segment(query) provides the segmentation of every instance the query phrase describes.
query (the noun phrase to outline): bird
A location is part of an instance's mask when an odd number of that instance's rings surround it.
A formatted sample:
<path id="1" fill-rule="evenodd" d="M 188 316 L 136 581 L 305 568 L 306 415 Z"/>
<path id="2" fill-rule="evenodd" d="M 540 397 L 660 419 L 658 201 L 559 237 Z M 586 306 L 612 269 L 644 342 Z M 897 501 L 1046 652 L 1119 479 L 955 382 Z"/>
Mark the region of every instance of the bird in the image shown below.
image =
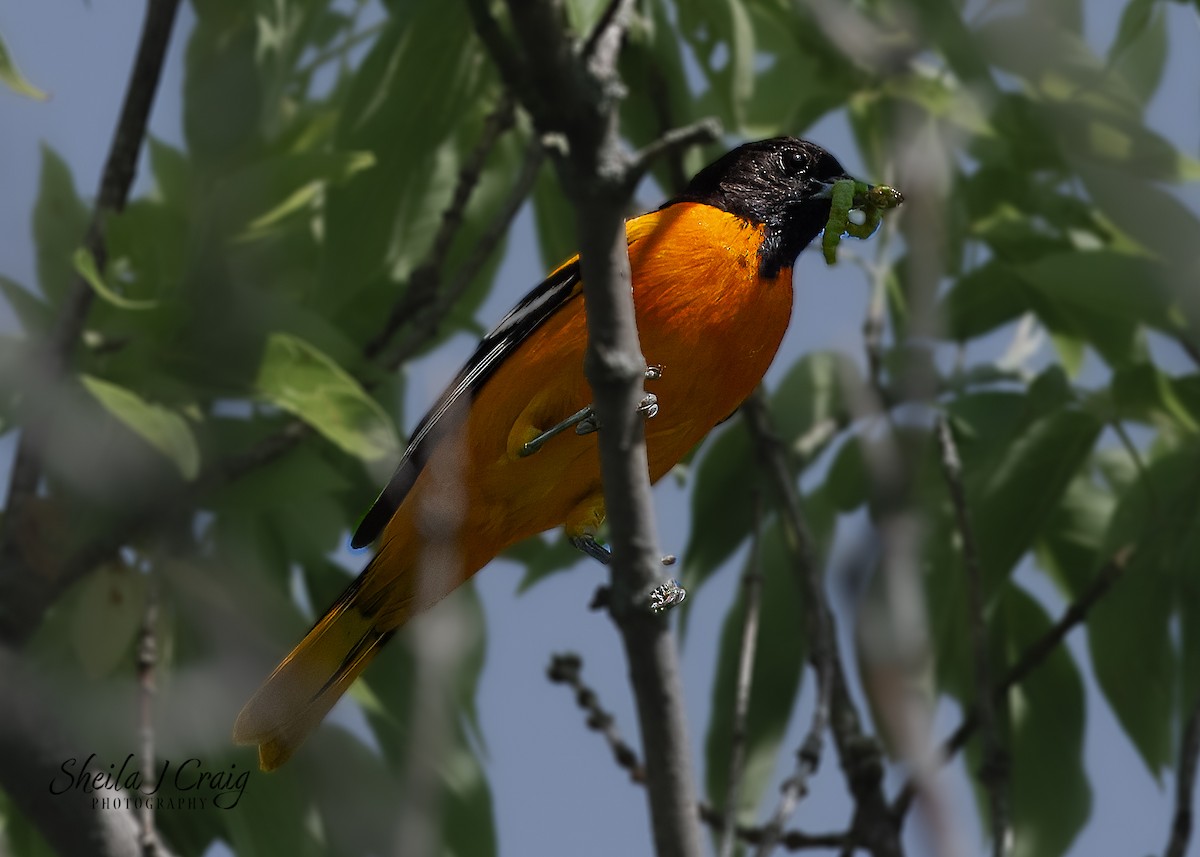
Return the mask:
<path id="1" fill-rule="evenodd" d="M 583 368 L 587 338 L 579 256 L 557 267 L 488 333 L 413 433 L 396 471 L 354 532 L 352 547 L 377 543 L 376 552 L 359 575 L 245 704 L 234 725 L 235 742 L 258 745 L 260 768 L 271 771 L 286 762 L 397 629 L 456 589 L 505 549 L 529 537 L 560 526 L 574 545 L 603 562 L 608 551 L 595 539 L 605 517 L 594 416 Z M 792 136 L 741 144 L 698 172 L 683 191 L 657 209 L 625 221 L 637 327 L 648 367 L 642 408 L 650 479 L 659 480 L 720 422 L 730 416 L 761 382 L 782 341 L 791 316 L 794 260 L 830 222 L 833 187 L 851 180 L 837 159 L 819 145 Z"/>

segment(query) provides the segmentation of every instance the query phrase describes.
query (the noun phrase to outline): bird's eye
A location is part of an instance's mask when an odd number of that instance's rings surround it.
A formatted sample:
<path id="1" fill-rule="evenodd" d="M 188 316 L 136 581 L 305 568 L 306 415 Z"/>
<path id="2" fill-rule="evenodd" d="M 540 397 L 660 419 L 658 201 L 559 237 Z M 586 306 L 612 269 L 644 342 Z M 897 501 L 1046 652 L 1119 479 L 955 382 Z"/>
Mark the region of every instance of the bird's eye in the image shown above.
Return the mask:
<path id="1" fill-rule="evenodd" d="M 793 149 L 784 153 L 783 159 L 783 163 L 785 170 L 789 175 L 798 176 L 802 175 L 808 170 L 809 164 L 809 159 L 806 153 L 799 150 Z"/>

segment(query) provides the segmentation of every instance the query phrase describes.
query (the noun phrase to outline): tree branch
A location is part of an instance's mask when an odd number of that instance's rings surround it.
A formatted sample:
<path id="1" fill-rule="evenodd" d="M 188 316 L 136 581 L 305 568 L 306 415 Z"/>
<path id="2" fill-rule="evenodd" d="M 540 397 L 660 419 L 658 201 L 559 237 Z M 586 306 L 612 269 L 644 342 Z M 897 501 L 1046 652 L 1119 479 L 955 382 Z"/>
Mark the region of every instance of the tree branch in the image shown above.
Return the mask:
<path id="1" fill-rule="evenodd" d="M 588 713 L 587 727 L 603 734 L 618 765 L 629 772 L 632 782 L 645 785 L 644 769 L 634 750 L 617 731 L 613 718 L 603 707 L 596 692 L 582 680 L 582 661 L 576 653 L 553 656 L 547 672 L 551 682 L 567 684 L 574 690 L 578 706 Z M 797 830 L 789 830 L 778 837 L 778 844 L 790 851 L 824 848 L 842 848 L 852 843 L 848 833 L 811 834 Z M 698 818 L 720 835 L 730 830 L 729 823 L 723 814 L 704 801 L 697 804 Z M 738 840 L 751 845 L 759 845 L 765 836 L 764 827 L 737 824 L 733 829 Z"/>
<path id="2" fill-rule="evenodd" d="M 603 430 L 598 433 L 602 477 L 612 549 L 610 611 L 623 639 L 641 728 L 654 841 L 658 857 L 696 855 L 701 849 L 684 705 L 674 640 L 664 618 L 650 614 L 646 597 L 657 581 L 660 567 L 641 415 L 637 412 L 646 365 L 637 336 L 623 215 L 628 203 L 628 161 L 617 136 L 616 100 L 622 92 L 616 70 L 617 54 L 630 13 L 629 0 L 619 0 L 597 30 L 590 56 L 581 57 L 565 28 L 559 5 L 545 0 L 508 3 L 517 42 L 525 49 L 520 57 L 502 38 L 484 0 L 468 2 L 478 31 L 499 68 L 543 135 L 558 135 L 567 146 L 557 157 L 558 172 L 576 213 L 588 335 L 584 370 L 593 394 L 593 407 Z"/>
<path id="3" fill-rule="evenodd" d="M 426 259 L 412 273 L 402 299 L 394 305 L 382 329 L 362 350 L 368 359 L 376 359 L 387 346 L 413 313 L 422 310 L 436 299 L 441 279 L 441 269 L 462 223 L 465 210 L 482 175 L 487 159 L 504 133 L 513 126 L 515 110 L 511 97 L 505 94 L 485 121 L 482 134 L 460 169 L 450 203 L 443 212 L 438 229 Z"/>
<path id="4" fill-rule="evenodd" d="M 941 466 L 949 491 L 961 540 L 968 585 L 968 622 L 971 632 L 975 676 L 976 706 L 983 735 L 983 762 L 980 779 L 989 797 L 993 851 L 994 857 L 1002 857 L 1010 850 L 1012 838 L 1008 804 L 1008 758 L 999 736 L 996 708 L 1006 700 L 993 694 L 990 672 L 982 573 L 971 520 L 966 501 L 961 460 L 948 419 L 942 414 L 937 417 L 935 433 L 941 452 Z"/>
<path id="5" fill-rule="evenodd" d="M 843 771 L 856 803 L 856 813 L 850 837 L 877 857 L 892 857 L 901 853 L 898 828 L 891 816 L 882 789 L 882 753 L 876 741 L 863 733 L 861 715 L 849 694 L 837 640 L 835 621 L 824 588 L 824 581 L 816 564 L 812 545 L 788 463 L 786 449 L 774 431 L 761 387 L 743 404 L 742 411 L 749 427 L 759 463 L 778 498 L 786 537 L 796 559 L 799 584 L 806 598 L 810 660 L 818 679 L 818 697 L 808 732 L 799 751 L 796 771 L 784 785 L 784 793 L 758 851 L 766 855 L 780 835 L 783 824 L 805 792 L 808 780 L 819 766 L 823 732 L 827 725 L 831 728 Z"/>
<path id="6" fill-rule="evenodd" d="M 1124 572 L 1135 551 L 1134 547 L 1128 546 L 1117 551 L 1098 573 L 1085 592 L 1067 608 L 1057 622 L 1040 638 L 1028 647 L 993 690 L 993 701 L 1003 701 L 1012 688 L 1020 683 L 1031 673 L 1059 646 L 1070 631 L 1085 620 L 1090 609 L 1105 595 Z M 973 706 L 958 727 L 943 744 L 940 751 L 943 763 L 947 762 L 965 746 L 980 724 L 979 712 Z M 910 779 L 902 788 L 893 803 L 892 811 L 899 825 L 910 807 L 915 794 L 915 785 Z"/>
<path id="7" fill-rule="evenodd" d="M 737 833 L 737 813 L 744 771 L 747 719 L 758 636 L 761 598 L 764 583 L 761 562 L 760 503 L 756 495 L 754 505 L 754 523 L 751 553 L 741 580 L 745 603 L 745 607 L 736 678 L 736 687 L 730 744 L 730 756 L 728 772 L 728 786 L 724 809 L 723 832 L 719 854 L 723 857 L 732 857 Z"/>
<path id="8" fill-rule="evenodd" d="M 628 772 L 632 782 L 645 784 L 645 771 L 634 750 L 622 737 L 616 728 L 614 716 L 603 708 L 596 693 L 581 680 L 582 662 L 580 656 L 574 653 L 553 656 L 546 673 L 551 682 L 565 684 L 573 689 L 578 706 L 588 714 L 586 723 L 589 729 L 600 732 L 608 743 L 617 764 Z"/>
<path id="9" fill-rule="evenodd" d="M 1175 807 L 1170 836 L 1163 857 L 1185 857 L 1194 826 L 1193 813 L 1194 790 L 1200 753 L 1200 694 L 1198 694 L 1192 711 L 1184 726 L 1179 754 L 1179 760 L 1176 773 L 1176 792 Z"/>

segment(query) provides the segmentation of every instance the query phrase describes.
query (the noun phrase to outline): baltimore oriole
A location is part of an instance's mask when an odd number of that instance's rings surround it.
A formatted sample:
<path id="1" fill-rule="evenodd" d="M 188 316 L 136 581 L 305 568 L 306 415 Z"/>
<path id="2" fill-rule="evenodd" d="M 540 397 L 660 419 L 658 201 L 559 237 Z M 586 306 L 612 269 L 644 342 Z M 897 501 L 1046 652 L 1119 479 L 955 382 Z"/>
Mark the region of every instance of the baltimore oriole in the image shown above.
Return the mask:
<path id="1" fill-rule="evenodd" d="M 606 516 L 595 438 L 573 432 L 545 436 L 591 400 L 582 365 L 587 341 L 579 262 L 577 256 L 556 269 L 489 333 L 414 433 L 397 470 L 353 535 L 356 548 L 380 540 L 375 557 L 241 710 L 233 733 L 237 743 L 258 743 L 261 768 L 270 771 L 286 761 L 398 627 L 451 592 L 511 544 L 560 525 L 576 545 L 597 556 L 604 553 L 592 538 Z M 626 224 L 637 325 L 644 355 L 659 371 L 647 374 L 647 391 L 657 397 L 658 414 L 647 422 L 645 434 L 651 480 L 659 480 L 718 423 L 730 415 L 759 384 L 778 349 L 791 315 L 793 261 L 830 220 L 833 185 L 849 181 L 840 163 L 820 146 L 791 137 L 742 145 L 699 172 L 680 196 Z"/>

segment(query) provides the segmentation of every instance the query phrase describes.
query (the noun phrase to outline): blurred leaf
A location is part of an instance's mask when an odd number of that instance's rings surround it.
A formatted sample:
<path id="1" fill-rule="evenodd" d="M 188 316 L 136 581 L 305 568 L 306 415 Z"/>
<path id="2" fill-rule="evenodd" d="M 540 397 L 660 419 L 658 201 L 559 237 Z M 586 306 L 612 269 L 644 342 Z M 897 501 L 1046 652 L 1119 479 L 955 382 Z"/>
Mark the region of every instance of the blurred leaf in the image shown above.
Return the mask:
<path id="1" fill-rule="evenodd" d="M 577 550 L 562 536 L 555 534 L 549 537 L 542 535 L 525 539 L 503 553 L 503 557 L 525 565 L 525 572 L 517 588 L 517 594 L 522 594 L 550 575 L 570 569 L 578 563 L 583 555 Z"/>
<path id="2" fill-rule="evenodd" d="M 1113 372 L 1111 383 L 1111 403 L 1115 418 L 1123 420 L 1136 420 L 1149 423 L 1166 421 L 1181 430 L 1192 433 L 1200 432 L 1200 423 L 1187 408 L 1176 391 L 1174 379 L 1151 363 L 1142 362 L 1122 367 Z"/>
<path id="3" fill-rule="evenodd" d="M 1040 857 L 1065 853 L 1091 813 L 1091 789 L 1083 765 L 1085 706 L 1083 683 L 1069 650 L 1061 645 L 1010 694 L 1011 745 L 1011 779 L 1009 789 L 1013 825 L 1014 857 Z M 1043 608 L 1021 589 L 1011 584 L 1004 587 L 1002 606 L 1010 633 L 1006 652 L 1010 663 L 1049 630 L 1051 623 Z"/>
<path id="4" fill-rule="evenodd" d="M 248 154 L 259 139 L 259 126 L 264 100 L 263 87 L 255 57 L 258 47 L 257 17 L 244 11 L 223 17 L 200 13 L 187 45 L 183 98 L 183 128 L 188 150 L 203 171 L 208 168 L 225 166 Z"/>
<path id="5" fill-rule="evenodd" d="M 1162 270 L 1156 262 L 1144 257 L 1106 251 L 1053 254 L 1018 269 L 1020 276 L 1042 300 L 1034 303 L 1046 324 L 1056 331 L 1081 335 L 1093 344 L 1110 365 L 1121 365 L 1133 359 L 1133 335 L 1139 323 L 1163 330 L 1173 329 Z"/>
<path id="6" fill-rule="evenodd" d="M 33 230 L 37 253 L 38 278 L 43 292 L 52 306 L 57 306 L 65 295 L 74 274 L 72 256 L 87 228 L 89 211 L 77 196 L 69 166 L 49 145 L 42 144 L 42 162 L 38 196 L 33 213 Z"/>
<path id="7" fill-rule="evenodd" d="M 1051 513 L 1038 539 L 1037 554 L 1040 565 L 1048 571 L 1070 598 L 1077 598 L 1092 580 L 1092 572 L 1101 562 L 1100 551 L 1116 502 L 1114 494 L 1081 473 L 1071 482 L 1058 505 Z"/>
<path id="8" fill-rule="evenodd" d="M 439 200 L 432 198 L 435 178 L 451 185 L 456 164 L 474 141 L 465 133 L 475 129 L 492 100 L 485 95 L 493 67 L 482 59 L 464 4 L 447 4 L 433 0 L 417 0 L 403 4 L 404 12 L 391 18 L 355 72 L 341 105 L 334 143 L 339 150 L 371 151 L 376 159 L 376 167 L 329 191 L 325 212 L 325 251 L 321 272 L 322 290 L 349 302 L 377 278 L 406 274 L 424 254 L 428 239 L 416 240 L 413 230 L 418 220 L 430 221 L 425 236 L 430 236 L 440 212 L 442 199 L 449 199 L 450 187 L 445 187 Z"/>
<path id="9" fill-rule="evenodd" d="M 752 671 L 751 697 L 745 725 L 745 759 L 738 815 L 743 822 L 750 818 L 773 775 L 801 681 L 807 654 L 804 607 L 793 568 L 795 561 L 785 543 L 778 523 L 764 529 L 760 546 L 762 586 L 758 639 Z M 706 791 L 711 805 L 723 808 L 729 785 L 729 764 L 738 663 L 746 605 L 744 589 L 740 589 L 737 598 L 728 611 L 721 632 L 717 667 L 712 688 L 710 721 L 705 744 Z"/>
<path id="10" fill-rule="evenodd" d="M 32 85 L 19 71 L 4 41 L 0 37 L 0 80 L 16 93 L 41 101 L 47 100 L 48 94 Z"/>
<path id="11" fill-rule="evenodd" d="M 1161 0 L 1130 0 L 1123 11 L 1117 33 L 1108 53 L 1108 65 L 1120 74 L 1145 103 L 1153 97 L 1163 76 L 1168 54 L 1166 15 Z"/>
<path id="12" fill-rule="evenodd" d="M 255 386 L 258 394 L 266 400 L 303 420 L 347 453 L 368 461 L 399 458 L 399 443 L 393 423 L 369 394 L 333 360 L 306 342 L 286 333 L 274 333 L 269 336 Z"/>
<path id="13" fill-rule="evenodd" d="M 805 438 L 808 433 L 818 430 L 824 425 L 839 426 L 848 420 L 847 400 L 863 383 L 856 363 L 846 355 L 836 352 L 814 352 L 804 356 L 789 370 L 771 396 L 771 406 L 777 432 L 784 442 L 793 444 Z"/>
<path id="14" fill-rule="evenodd" d="M 277 156 L 266 159 L 247 170 L 235 174 L 228 180 L 228 188 L 235 200 L 229 215 L 234 218 L 244 211 L 248 219 L 239 240 L 252 240 L 294 214 L 310 208 L 322 195 L 329 185 L 345 182 L 353 176 L 374 166 L 376 157 L 370 152 L 332 152 Z"/>
<path id="15" fill-rule="evenodd" d="M 870 484 L 862 445 L 869 442 L 862 434 L 850 434 L 844 441 L 831 462 L 826 478 L 820 489 L 821 493 L 832 509 L 844 514 L 852 511 L 866 502 L 870 492 Z"/>
<path id="16" fill-rule="evenodd" d="M 1101 429 L 1101 424 L 1089 413 L 1061 408 L 1031 422 L 1006 444 L 993 464 L 977 468 L 974 461 L 964 461 L 969 483 L 968 499 L 976 527 L 977 542 L 987 580 L 994 587 L 1007 576 L 1017 561 L 1032 545 L 1037 534 L 1086 459 Z"/>
<path id="17" fill-rule="evenodd" d="M 1194 591 L 1196 530 L 1200 523 L 1200 482 L 1194 476 L 1200 469 L 1200 441 L 1193 436 L 1177 447 L 1163 449 L 1122 493 L 1107 529 L 1100 554 L 1105 560 L 1127 544 L 1137 548 L 1125 572 L 1108 595 L 1088 616 L 1088 638 L 1097 678 L 1112 708 L 1152 774 L 1158 777 L 1171 758 L 1171 713 L 1175 705 L 1177 665 L 1172 617 L 1181 592 Z M 1195 662 L 1195 653 L 1183 655 L 1190 665 Z M 1184 676 L 1184 681 L 1194 686 L 1194 680 Z"/>
<path id="18" fill-rule="evenodd" d="M 48 306 L 18 283 L 10 278 L 0 275 L 0 290 L 19 321 L 26 334 L 44 334 L 48 332 L 53 322 L 53 314 Z"/>
<path id="19" fill-rule="evenodd" d="M 186 420 L 173 410 L 148 402 L 132 391 L 96 377 L 81 375 L 80 380 L 89 393 L 114 416 L 175 464 L 183 478 L 189 480 L 194 479 L 199 470 L 200 456 L 196 441 Z"/>
<path id="20" fill-rule="evenodd" d="M 193 189 L 192 165 L 184 153 L 153 136 L 147 136 L 147 148 L 151 169 L 160 195 L 176 207 L 183 207 L 191 196 Z"/>
<path id="21" fill-rule="evenodd" d="M 1161 783 L 1162 774 L 1172 761 L 1172 716 L 1174 701 L 1176 665 L 1170 630 L 1175 588 L 1169 570 L 1162 567 L 1162 548 L 1154 544 L 1140 544 L 1124 573 L 1111 590 L 1090 612 L 1087 619 L 1089 649 L 1097 681 L 1118 720 L 1138 751 L 1149 772 Z M 1178 542 L 1178 534 L 1164 533 L 1166 537 Z"/>
<path id="22" fill-rule="evenodd" d="M 755 465 L 750 437 L 743 420 L 739 417 L 703 446 L 703 458 L 694 468 L 695 476 L 691 493 L 691 534 L 684 552 L 683 581 L 693 597 L 707 580 L 729 557 L 748 536 L 753 524 L 756 488 Z"/>
<path id="23" fill-rule="evenodd" d="M 80 584 L 81 594 L 74 604 L 74 616 L 71 624 L 72 644 L 86 675 L 95 680 L 110 674 L 132 646 L 142 624 L 147 591 L 147 581 L 144 575 L 119 562 L 103 564 Z"/>
<path id="24" fill-rule="evenodd" d="M 574 255 L 578 249 L 574 212 L 563 193 L 551 169 L 545 167 L 540 172 L 533 191 L 533 208 L 543 267 L 548 271 L 553 270 Z"/>
<path id="25" fill-rule="evenodd" d="M 94 258 L 89 250 L 84 247 L 79 247 L 73 255 L 73 263 L 76 270 L 101 298 L 122 309 L 131 310 L 143 310 L 152 309 L 158 306 L 158 301 L 130 299 L 118 294 L 106 285 L 102 276 L 97 269 Z"/>
<path id="26" fill-rule="evenodd" d="M 961 342 L 977 337 L 1013 320 L 1029 308 L 1022 282 L 1010 268 L 993 259 L 975 268 L 955 282 L 942 300 L 942 311 L 947 333 L 952 338 Z"/>

